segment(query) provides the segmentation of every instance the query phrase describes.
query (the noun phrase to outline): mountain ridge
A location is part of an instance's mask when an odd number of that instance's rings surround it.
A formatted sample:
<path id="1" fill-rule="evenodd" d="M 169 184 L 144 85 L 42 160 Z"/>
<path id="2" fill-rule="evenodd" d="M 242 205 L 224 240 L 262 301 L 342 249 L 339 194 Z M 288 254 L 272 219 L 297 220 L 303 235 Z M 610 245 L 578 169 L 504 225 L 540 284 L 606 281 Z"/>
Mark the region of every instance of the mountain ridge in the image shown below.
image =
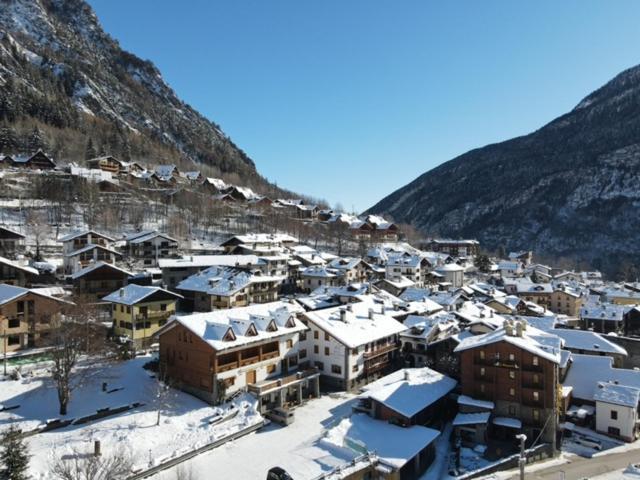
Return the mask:
<path id="1" fill-rule="evenodd" d="M 366 213 L 389 214 L 397 221 L 409 223 L 428 235 L 477 237 L 487 248 L 533 249 L 544 256 L 582 261 L 599 268 L 619 268 L 611 257 L 619 256 L 619 263 L 636 262 L 640 257 L 640 247 L 628 246 L 638 239 L 637 207 L 640 203 L 640 190 L 633 184 L 640 172 L 640 65 L 623 71 L 601 87 L 586 96 L 570 111 L 554 119 L 531 133 L 471 150 L 426 172 L 373 205 Z"/>

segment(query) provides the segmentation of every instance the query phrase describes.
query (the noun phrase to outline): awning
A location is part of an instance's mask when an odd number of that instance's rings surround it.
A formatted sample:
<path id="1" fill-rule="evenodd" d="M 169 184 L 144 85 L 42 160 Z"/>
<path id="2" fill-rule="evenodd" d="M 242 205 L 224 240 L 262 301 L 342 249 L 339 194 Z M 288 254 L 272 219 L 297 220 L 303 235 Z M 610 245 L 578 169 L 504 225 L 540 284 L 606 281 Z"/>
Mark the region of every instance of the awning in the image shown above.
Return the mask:
<path id="1" fill-rule="evenodd" d="M 520 420 L 514 418 L 504 417 L 496 417 L 491 421 L 496 425 L 503 426 L 509 428 L 520 429 L 522 428 L 522 424 Z"/>

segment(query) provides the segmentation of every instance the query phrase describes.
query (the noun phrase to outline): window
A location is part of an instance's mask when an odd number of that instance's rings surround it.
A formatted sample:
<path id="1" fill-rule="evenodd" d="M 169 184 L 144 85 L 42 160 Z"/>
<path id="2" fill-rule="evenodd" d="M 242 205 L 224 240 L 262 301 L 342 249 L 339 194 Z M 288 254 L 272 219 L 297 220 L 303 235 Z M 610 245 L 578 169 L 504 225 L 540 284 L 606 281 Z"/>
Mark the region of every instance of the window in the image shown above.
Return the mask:
<path id="1" fill-rule="evenodd" d="M 314 352 L 315 354 L 319 354 L 319 347 L 318 345 L 314 345 Z"/>
<path id="2" fill-rule="evenodd" d="M 10 329 L 15 328 L 19 328 L 20 324 L 20 320 L 16 318 L 11 318 L 13 319 L 9 319 L 8 324 L 8 328 Z"/>
<path id="3" fill-rule="evenodd" d="M 539 392 L 535 391 L 533 393 L 533 400 L 535 401 L 539 401 Z"/>
<path id="4" fill-rule="evenodd" d="M 307 357 L 307 350 L 305 349 L 301 349 L 299 352 L 299 358 L 302 359 Z"/>
<path id="5" fill-rule="evenodd" d="M 126 313 L 129 314 L 131 313 L 131 308 L 132 307 L 128 306 L 126 308 Z"/>
<path id="6" fill-rule="evenodd" d="M 315 339 L 317 340 L 319 337 L 319 330 L 318 332 L 317 330 L 313 332 L 314 336 L 314 340 Z"/>
<path id="7" fill-rule="evenodd" d="M 620 436 L 620 429 L 616 427 L 608 427 L 608 432 L 610 435 L 619 436 Z"/>
<path id="8" fill-rule="evenodd" d="M 335 374 L 341 374 L 341 366 L 333 364 L 332 364 L 331 368 L 331 372 Z"/>
<path id="9" fill-rule="evenodd" d="M 615 410 L 611 410 L 610 414 L 610 418 L 613 420 L 617 420 L 618 418 L 618 412 Z"/>
<path id="10" fill-rule="evenodd" d="M 235 377 L 229 377 L 231 378 L 224 379 L 222 380 L 224 384 L 227 388 L 234 385 L 235 383 Z"/>
<path id="11" fill-rule="evenodd" d="M 533 418 L 536 422 L 537 421 L 540 419 L 540 414 L 539 410 L 535 409 L 534 408 L 532 412 L 533 416 Z"/>
<path id="12" fill-rule="evenodd" d="M 514 353 L 510 353 L 509 356 L 509 361 L 513 361 L 511 362 L 515 361 L 515 355 Z"/>
<path id="13" fill-rule="evenodd" d="M 7 338 L 7 342 L 9 346 L 18 345 L 20 345 L 20 336 L 18 335 L 8 335 Z"/>
<path id="14" fill-rule="evenodd" d="M 17 313 L 19 314 L 24 313 L 24 301 L 18 301 L 17 304 Z"/>
<path id="15" fill-rule="evenodd" d="M 267 365 L 266 370 L 267 374 L 271 374 L 275 372 L 276 370 L 276 365 L 274 364 L 270 364 L 272 365 Z"/>
<path id="16" fill-rule="evenodd" d="M 532 360 L 532 364 L 535 366 L 538 366 L 539 364 L 539 358 L 537 356 L 533 356 Z"/>
<path id="17" fill-rule="evenodd" d="M 353 372 L 355 373 L 358 372 L 358 366 L 356 363 L 354 366 L 353 364 L 352 371 Z"/>
<path id="18" fill-rule="evenodd" d="M 484 393 L 485 391 L 485 386 L 484 384 L 480 384 L 480 392 Z"/>
<path id="19" fill-rule="evenodd" d="M 500 352 L 496 352 L 495 355 L 495 359 L 498 360 L 500 359 Z"/>
<path id="20" fill-rule="evenodd" d="M 330 337 L 331 338 L 329 334 L 327 333 L 329 332 L 325 332 L 324 337 L 325 341 L 330 341 Z"/>
<path id="21" fill-rule="evenodd" d="M 319 371 L 323 371 L 324 370 L 324 366 L 323 362 L 316 361 L 315 364 Z"/>
<path id="22" fill-rule="evenodd" d="M 121 313 L 124 313 L 125 309 L 124 305 L 120 305 L 120 309 Z"/>
<path id="23" fill-rule="evenodd" d="M 330 351 L 329 347 L 325 347 L 324 349 L 324 353 L 327 357 L 328 356 L 330 355 Z"/>
<path id="24" fill-rule="evenodd" d="M 485 354 L 484 350 L 481 350 L 480 353 L 480 359 L 483 360 L 485 359 Z"/>
<path id="25" fill-rule="evenodd" d="M 286 347 L 290 349 L 293 347 L 293 341 L 292 339 L 288 339 L 286 342 Z"/>
<path id="26" fill-rule="evenodd" d="M 160 310 L 162 311 L 166 311 L 167 309 L 167 305 L 163 303 L 164 304 L 160 304 Z"/>
<path id="27" fill-rule="evenodd" d="M 480 369 L 480 376 L 484 376 L 485 374 L 485 369 L 486 368 L 482 367 Z"/>
<path id="28" fill-rule="evenodd" d="M 511 379 L 515 379 L 515 372 L 514 370 L 510 370 L 509 373 L 509 378 Z"/>
<path id="29" fill-rule="evenodd" d="M 301 341 L 305 341 L 307 338 L 307 333 L 305 332 L 301 332 L 299 335 L 299 340 Z"/>
<path id="30" fill-rule="evenodd" d="M 509 388 L 509 395 L 511 396 L 515 396 L 515 389 L 513 388 Z"/>
<path id="31" fill-rule="evenodd" d="M 125 328 L 125 322 L 121 320 L 119 323 L 120 328 Z"/>
<path id="32" fill-rule="evenodd" d="M 534 384 L 538 384 L 539 382 L 539 376 L 538 374 L 534 374 L 533 377 L 533 382 Z"/>

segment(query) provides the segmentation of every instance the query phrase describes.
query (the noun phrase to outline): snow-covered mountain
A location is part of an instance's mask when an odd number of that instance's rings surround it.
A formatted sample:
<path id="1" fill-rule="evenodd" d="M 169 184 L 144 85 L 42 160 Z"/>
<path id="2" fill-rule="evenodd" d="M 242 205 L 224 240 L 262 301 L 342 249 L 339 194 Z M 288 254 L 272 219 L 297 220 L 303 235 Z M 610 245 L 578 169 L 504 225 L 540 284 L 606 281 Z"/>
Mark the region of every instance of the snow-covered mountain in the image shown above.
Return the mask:
<path id="1" fill-rule="evenodd" d="M 92 8 L 82 0 L 0 0 L 0 125 L 9 126 L 18 130 L 32 127 L 32 122 L 45 130 L 50 149 L 60 156 L 78 156 L 89 138 L 96 151 L 101 148 L 115 154 L 134 157 L 155 156 L 170 160 L 186 158 L 215 167 L 221 171 L 259 179 L 253 161 L 228 138 L 216 124 L 208 120 L 178 98 L 153 64 L 121 49 L 117 41 L 104 32 Z M 0 149 L 12 150 L 11 138 Z"/>
<path id="2" fill-rule="evenodd" d="M 550 257 L 564 257 L 573 261 L 585 260 L 593 266 L 618 271 L 640 260 L 640 77 L 640 65 L 623 72 L 579 103 L 574 109 L 531 134 L 470 151 L 429 171 L 385 198 L 370 209 L 369 213 L 389 214 L 397 221 L 410 223 L 428 234 L 459 237 L 476 237 L 488 248 L 530 249 Z"/>

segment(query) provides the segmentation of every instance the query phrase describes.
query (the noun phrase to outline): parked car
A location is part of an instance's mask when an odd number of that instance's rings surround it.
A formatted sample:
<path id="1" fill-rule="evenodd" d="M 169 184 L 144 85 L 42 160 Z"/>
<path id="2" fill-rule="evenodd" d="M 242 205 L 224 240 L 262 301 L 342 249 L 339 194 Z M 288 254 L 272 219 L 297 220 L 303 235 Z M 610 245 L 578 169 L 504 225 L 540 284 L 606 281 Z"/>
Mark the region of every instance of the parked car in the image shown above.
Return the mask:
<path id="1" fill-rule="evenodd" d="M 293 479 L 283 468 L 279 467 L 272 467 L 268 472 L 267 476 L 267 480 L 293 480 Z"/>

